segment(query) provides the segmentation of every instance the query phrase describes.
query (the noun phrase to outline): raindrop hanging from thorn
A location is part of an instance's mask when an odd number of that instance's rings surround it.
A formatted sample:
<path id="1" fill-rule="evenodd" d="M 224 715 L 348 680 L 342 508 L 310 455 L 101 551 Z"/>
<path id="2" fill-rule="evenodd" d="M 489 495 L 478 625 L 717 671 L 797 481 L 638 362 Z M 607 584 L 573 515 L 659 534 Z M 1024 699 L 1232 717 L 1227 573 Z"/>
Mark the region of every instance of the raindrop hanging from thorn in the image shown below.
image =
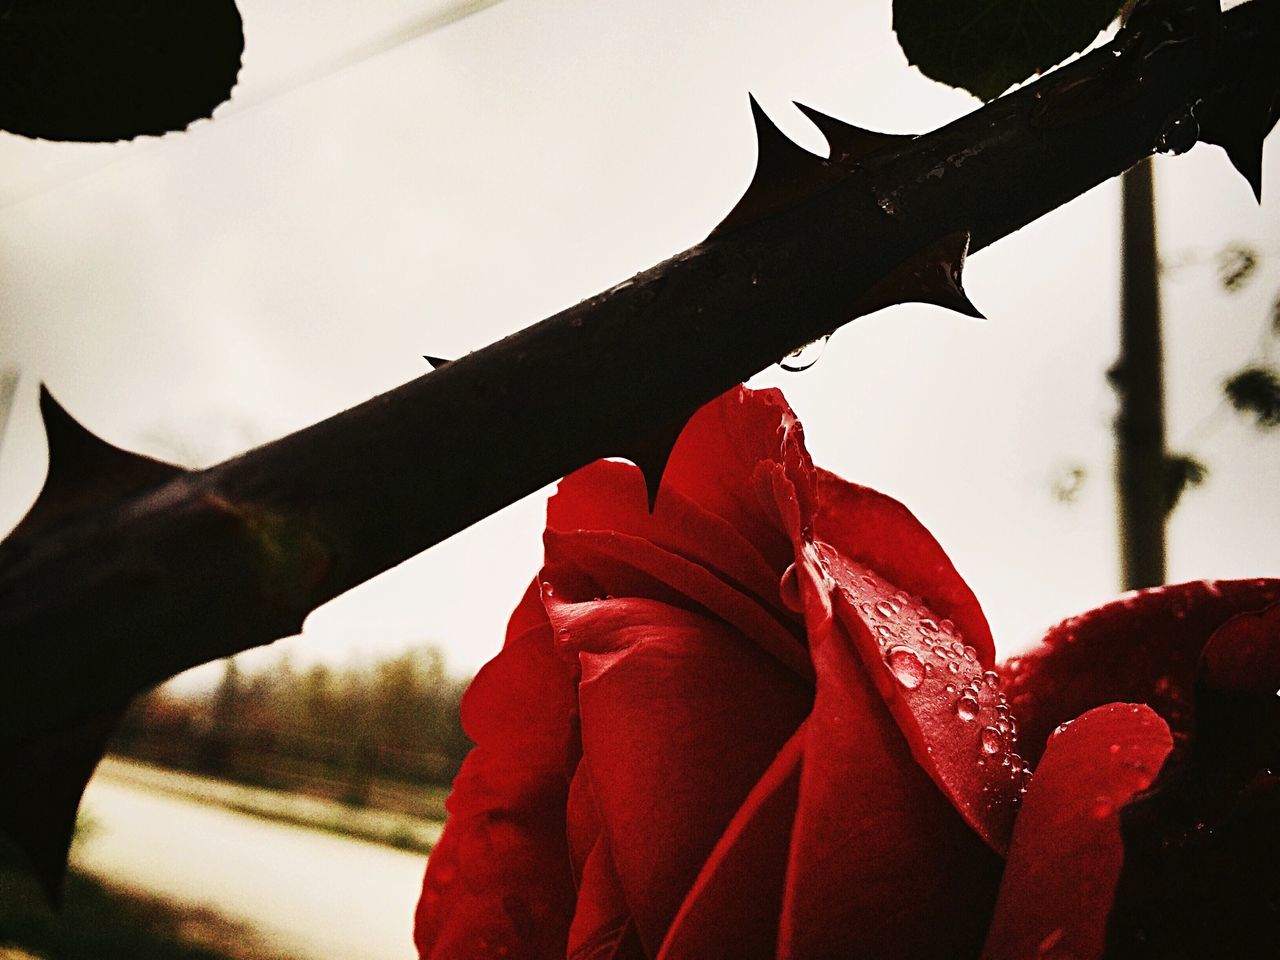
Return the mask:
<path id="1" fill-rule="evenodd" d="M 825 346 L 830 338 L 830 333 L 819 339 L 811 342 L 788 354 L 779 363 L 781 369 L 791 372 L 801 372 L 813 367 L 821 357 Z"/>

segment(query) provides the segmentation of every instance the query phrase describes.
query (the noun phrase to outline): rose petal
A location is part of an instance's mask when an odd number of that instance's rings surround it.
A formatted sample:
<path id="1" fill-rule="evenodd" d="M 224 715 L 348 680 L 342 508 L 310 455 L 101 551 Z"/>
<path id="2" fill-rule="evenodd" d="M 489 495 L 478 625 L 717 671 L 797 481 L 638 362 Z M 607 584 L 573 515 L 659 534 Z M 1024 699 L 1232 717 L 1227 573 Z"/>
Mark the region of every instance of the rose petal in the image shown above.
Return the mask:
<path id="1" fill-rule="evenodd" d="M 1170 837 L 1161 827 L 1160 808 L 1168 803 L 1163 796 L 1144 796 L 1124 811 L 1125 862 L 1107 931 L 1108 955 L 1143 960 L 1202 960 L 1211 956 L 1244 960 L 1269 960 L 1277 955 L 1277 933 L 1280 929 L 1280 848 L 1280 778 L 1263 773 L 1236 796 L 1227 812 L 1212 823 L 1199 823 Z"/>
<path id="2" fill-rule="evenodd" d="M 1280 603 L 1261 612 L 1236 615 L 1216 630 L 1202 652 L 1196 694 L 1196 725 L 1188 759 L 1205 807 L 1204 819 L 1224 804 L 1223 795 L 1232 797 L 1262 769 L 1280 768 Z"/>
<path id="3" fill-rule="evenodd" d="M 810 630 L 818 682 L 817 700 L 806 725 L 797 814 L 793 828 L 777 956 L 794 960 L 843 956 L 873 956 L 880 960 L 964 957 L 976 954 L 998 883 L 1000 860 L 965 823 L 910 754 L 909 747 L 839 620 L 827 619 L 823 630 L 820 611 Z"/>
<path id="4" fill-rule="evenodd" d="M 1126 856 L 1108 934 L 1114 955 L 1144 957 L 1273 956 L 1280 923 L 1280 826 L 1280 793 L 1271 772 L 1280 759 L 1280 604 L 1261 613 L 1237 615 L 1218 628 L 1204 648 L 1195 689 L 1194 724 L 1189 737 L 1150 790 L 1129 805 L 1122 818 Z"/>
<path id="5" fill-rule="evenodd" d="M 976 651 L 953 624 L 867 567 L 848 561 L 823 544 L 814 544 L 838 593 L 837 613 L 868 675 L 897 723 L 915 760 L 973 829 L 997 852 L 1004 853 L 1025 777 L 1024 763 L 1016 751 L 1016 726 L 993 672 L 984 669 Z"/>
<path id="6" fill-rule="evenodd" d="M 566 643 L 579 651 L 583 671 L 579 692 L 583 757 L 580 768 L 588 774 L 597 812 L 642 942 L 650 954 L 656 953 L 684 897 L 732 817 L 808 710 L 812 691 L 807 684 L 723 622 L 654 601 L 583 602 L 569 617 L 567 607 L 555 606 L 557 623 L 562 611 L 571 625 Z"/>
<path id="7" fill-rule="evenodd" d="M 757 783 L 720 838 L 683 903 L 658 956 L 658 960 L 740 960 L 747 957 L 772 957 L 775 950 L 783 895 L 792 822 L 795 816 L 805 728 L 802 724 Z"/>
<path id="8" fill-rule="evenodd" d="M 587 859 L 579 885 L 577 908 L 569 935 L 567 960 L 647 960 L 640 944 L 607 842 L 600 836 Z"/>
<path id="9" fill-rule="evenodd" d="M 580 601 L 628 598 L 651 598 L 673 606 L 699 607 L 733 626 L 798 675 L 808 678 L 812 671 L 804 645 L 794 632 L 756 598 L 719 578 L 704 567 L 665 550 L 643 538 L 606 531 L 581 530 L 567 533 L 548 530 L 544 536 L 548 565 L 540 576 L 554 591 L 546 596 L 557 631 L 573 629 L 553 605 L 564 598 Z"/>
<path id="10" fill-rule="evenodd" d="M 1280 602 L 1258 612 L 1238 614 L 1227 621 L 1214 632 L 1202 652 L 1201 667 L 1205 680 L 1215 689 L 1225 692 L 1236 692 L 1246 695 L 1260 695 L 1273 699 L 1280 694 Z"/>
<path id="11" fill-rule="evenodd" d="M 1103 703 L 1116 701 L 1147 702 L 1167 721 L 1177 739 L 1188 733 L 1192 718 L 1192 689 L 1201 649 L 1215 629 L 1239 612 L 1260 609 L 1280 600 L 1280 580 L 1255 579 L 1238 581 L 1196 582 L 1141 591 L 1068 620 L 1051 629 L 1037 648 L 1025 655 L 1011 659 L 1000 668 L 1008 698 L 1020 724 L 1022 752 L 1034 762 L 1055 726 Z"/>
<path id="12" fill-rule="evenodd" d="M 481 671 L 463 699 L 463 723 L 477 745 L 465 762 L 448 801 L 450 819 L 429 860 L 416 918 L 415 940 L 421 956 L 433 960 L 468 960 L 477 956 L 500 955 L 538 960 L 563 957 L 575 897 L 563 822 L 569 775 L 576 756 L 576 684 L 573 670 L 553 651 L 551 630 L 534 587 L 529 588 L 513 616 L 503 651 Z"/>
<path id="13" fill-rule="evenodd" d="M 1129 704 L 1110 704 L 1094 708 L 1050 737 L 1016 823 L 994 918 L 982 955 L 983 960 L 1024 960 L 1030 958 L 1093 960 L 1103 955 L 1107 922 L 1124 858 L 1120 816 L 1131 799 L 1152 784 L 1174 744 L 1166 723 L 1148 707 Z"/>
<path id="14" fill-rule="evenodd" d="M 876 491 L 848 482 L 824 470 L 817 469 L 817 501 L 819 508 L 814 527 L 814 537 L 832 545 L 845 558 L 870 568 L 895 587 L 920 599 L 938 618 L 952 620 L 965 642 L 976 649 L 979 662 L 989 667 L 995 662 L 994 645 L 988 623 L 976 598 L 935 539 L 903 504 Z"/>
<path id="15" fill-rule="evenodd" d="M 607 531 L 639 538 L 708 570 L 727 583 L 754 598 L 784 620 L 787 612 L 778 605 L 776 586 L 783 569 L 775 569 L 753 543 L 722 518 L 683 496 L 674 483 L 665 484 L 662 506 L 650 513 L 644 481 L 639 470 L 628 464 L 599 461 L 575 472 L 561 482 L 548 504 L 547 528 L 558 532 Z"/>
<path id="16" fill-rule="evenodd" d="M 779 573 L 795 558 L 790 532 L 780 519 L 772 486 L 757 482 L 757 468 L 763 464 L 783 464 L 792 485 L 791 495 L 797 498 L 806 517 L 812 517 L 812 465 L 803 446 L 803 434 L 797 419 L 779 390 L 771 389 L 753 391 L 737 386 L 703 407 L 692 417 L 676 443 L 662 483 L 722 519 L 757 547 Z M 664 493 L 660 491 L 658 509 L 662 510 Z"/>

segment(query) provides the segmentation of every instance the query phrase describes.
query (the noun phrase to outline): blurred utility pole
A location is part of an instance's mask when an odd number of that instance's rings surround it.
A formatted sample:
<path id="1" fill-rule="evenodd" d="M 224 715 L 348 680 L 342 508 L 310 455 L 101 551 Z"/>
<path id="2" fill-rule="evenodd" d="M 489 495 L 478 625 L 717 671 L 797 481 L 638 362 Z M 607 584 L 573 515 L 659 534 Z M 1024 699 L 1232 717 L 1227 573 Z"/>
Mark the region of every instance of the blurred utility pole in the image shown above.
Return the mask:
<path id="1" fill-rule="evenodd" d="M 1156 243 L 1152 162 L 1148 158 L 1126 172 L 1122 179 L 1121 354 L 1110 375 L 1120 401 L 1116 421 L 1116 477 L 1123 589 L 1135 589 L 1165 583 L 1165 533 L 1167 489 L 1159 268 Z"/>
<path id="2" fill-rule="evenodd" d="M 2 450 L 10 414 L 19 378 L 19 372 L 17 367 L 10 365 L 0 365 L 0 450 Z"/>

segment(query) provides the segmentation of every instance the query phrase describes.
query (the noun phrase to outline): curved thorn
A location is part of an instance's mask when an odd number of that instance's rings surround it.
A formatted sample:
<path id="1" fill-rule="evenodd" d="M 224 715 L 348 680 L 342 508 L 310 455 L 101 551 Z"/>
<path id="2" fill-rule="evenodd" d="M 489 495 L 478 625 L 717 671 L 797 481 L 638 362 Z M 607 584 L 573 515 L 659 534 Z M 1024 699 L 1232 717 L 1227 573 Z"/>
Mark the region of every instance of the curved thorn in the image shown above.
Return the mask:
<path id="1" fill-rule="evenodd" d="M 759 220 L 783 210 L 844 176 L 844 172 L 795 143 L 775 125 L 753 95 L 748 94 L 757 140 L 757 164 L 752 180 L 743 196 L 709 236 L 714 236 Z"/>
<path id="2" fill-rule="evenodd" d="M 883 133 L 862 128 L 830 116 L 799 102 L 794 102 L 795 106 L 816 126 L 826 139 L 830 148 L 830 161 L 834 163 L 850 163 L 864 158 L 881 150 L 893 147 L 914 138 L 910 135 Z"/>
<path id="3" fill-rule="evenodd" d="M 862 297 L 857 306 L 857 315 L 864 315 L 891 305 L 912 302 L 927 303 L 943 307 L 977 319 L 986 318 L 969 299 L 963 288 L 962 275 L 970 239 L 969 231 L 960 231 L 945 236 L 902 262 Z"/>
<path id="4" fill-rule="evenodd" d="M 98 437 L 82 425 L 61 406 L 46 386 L 41 384 L 39 406 L 47 438 L 49 466 L 44 487 L 30 510 L 9 536 L 24 536 L 78 511 L 100 506 L 131 492 L 167 481 L 184 472 L 182 468 L 118 448 Z"/>

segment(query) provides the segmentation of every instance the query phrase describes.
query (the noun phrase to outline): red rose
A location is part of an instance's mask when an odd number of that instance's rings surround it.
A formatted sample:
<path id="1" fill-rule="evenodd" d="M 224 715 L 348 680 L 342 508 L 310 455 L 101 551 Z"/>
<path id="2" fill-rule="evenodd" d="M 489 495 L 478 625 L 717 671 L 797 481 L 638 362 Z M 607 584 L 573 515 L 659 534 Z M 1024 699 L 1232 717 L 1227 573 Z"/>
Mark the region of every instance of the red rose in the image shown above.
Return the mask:
<path id="1" fill-rule="evenodd" d="M 702 409 L 680 436 L 651 516 L 639 470 L 601 461 L 566 478 L 548 506 L 545 566 L 512 617 L 503 651 L 477 676 L 463 703 L 463 721 L 476 744 L 454 786 L 447 829 L 428 863 L 416 939 L 423 958 L 828 958 L 1097 957 L 1108 943 L 1153 943 L 1152 918 L 1185 891 L 1175 883 L 1150 885 L 1148 874 L 1198 870 L 1202 853 L 1219 866 L 1240 864 L 1239 835 L 1259 836 L 1278 808 L 1274 779 L 1265 772 L 1276 749 L 1277 611 L 1212 631 L 1235 613 L 1280 600 L 1280 580 L 1189 586 L 1135 596 L 1054 630 L 1038 652 L 999 670 L 983 611 L 936 542 L 901 504 L 813 467 L 794 416 L 777 392 L 737 389 Z M 1205 853 L 1187 846 L 1185 832 L 1236 838 Z M 1127 926 L 1107 923 L 1123 901 Z M 1223 746 L 1244 728 L 1249 744 Z M 1017 749 L 1039 764 L 1032 778 Z"/>

